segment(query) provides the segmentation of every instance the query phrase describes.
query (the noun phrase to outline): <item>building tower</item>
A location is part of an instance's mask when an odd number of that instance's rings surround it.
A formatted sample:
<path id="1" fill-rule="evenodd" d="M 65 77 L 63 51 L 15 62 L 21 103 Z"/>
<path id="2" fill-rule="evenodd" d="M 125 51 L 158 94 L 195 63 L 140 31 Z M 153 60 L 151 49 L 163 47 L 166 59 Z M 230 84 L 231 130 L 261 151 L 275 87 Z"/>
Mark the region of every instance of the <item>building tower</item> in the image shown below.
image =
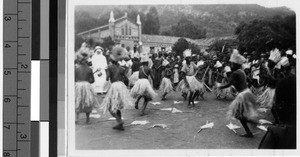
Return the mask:
<path id="1" fill-rule="evenodd" d="M 115 27 L 114 29 L 115 25 L 114 21 L 115 22 L 113 11 L 112 10 L 110 14 L 109 25 L 109 29 L 110 35 L 112 39 L 113 40 L 114 40 L 115 32 Z"/>
<path id="2" fill-rule="evenodd" d="M 141 24 L 140 17 L 138 13 L 137 17 L 138 31 L 138 38 L 139 38 L 138 42 L 140 46 L 142 44 L 141 39 L 142 30 L 141 26 L 142 28 Z"/>

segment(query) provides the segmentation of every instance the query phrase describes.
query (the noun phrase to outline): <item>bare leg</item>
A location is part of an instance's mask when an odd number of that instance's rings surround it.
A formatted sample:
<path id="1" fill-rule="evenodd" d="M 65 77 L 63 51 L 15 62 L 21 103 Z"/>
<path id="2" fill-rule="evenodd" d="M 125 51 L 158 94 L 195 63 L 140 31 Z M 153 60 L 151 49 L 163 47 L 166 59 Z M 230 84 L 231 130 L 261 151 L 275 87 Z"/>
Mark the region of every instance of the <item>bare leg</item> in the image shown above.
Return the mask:
<path id="1" fill-rule="evenodd" d="M 253 137 L 253 135 L 249 128 L 247 124 L 247 121 L 244 119 L 240 119 L 240 121 L 246 132 L 247 133 L 239 136 L 244 137 L 249 137 L 247 138 Z"/>
<path id="2" fill-rule="evenodd" d="M 139 96 L 135 103 L 135 108 L 138 109 L 139 109 L 138 106 L 138 104 L 140 100 L 142 97 L 143 96 Z"/>
<path id="3" fill-rule="evenodd" d="M 142 116 L 147 114 L 144 112 L 147 106 L 149 99 L 148 100 L 145 96 L 144 98 L 144 102 L 142 110 L 140 114 Z"/>
<path id="4" fill-rule="evenodd" d="M 195 102 L 193 102 L 194 93 L 192 92 L 190 92 L 188 103 L 188 106 L 192 105 L 190 104 Z"/>
<path id="5" fill-rule="evenodd" d="M 198 97 L 200 93 L 199 91 L 196 91 L 194 95 L 193 94 L 192 102 L 194 108 L 195 106 L 194 101 L 196 97 Z"/>
<path id="6" fill-rule="evenodd" d="M 112 113 L 111 111 L 111 115 L 115 117 L 118 124 L 117 125 L 113 127 L 113 129 L 120 130 L 124 130 L 123 123 L 121 116 L 121 111 L 119 110 L 118 109 L 116 113 Z"/>
<path id="7" fill-rule="evenodd" d="M 87 113 L 86 114 L 86 124 L 90 124 L 90 112 L 89 112 Z"/>
<path id="8" fill-rule="evenodd" d="M 166 98 L 165 98 L 168 93 L 165 92 L 162 96 L 162 99 L 160 100 L 166 100 Z"/>

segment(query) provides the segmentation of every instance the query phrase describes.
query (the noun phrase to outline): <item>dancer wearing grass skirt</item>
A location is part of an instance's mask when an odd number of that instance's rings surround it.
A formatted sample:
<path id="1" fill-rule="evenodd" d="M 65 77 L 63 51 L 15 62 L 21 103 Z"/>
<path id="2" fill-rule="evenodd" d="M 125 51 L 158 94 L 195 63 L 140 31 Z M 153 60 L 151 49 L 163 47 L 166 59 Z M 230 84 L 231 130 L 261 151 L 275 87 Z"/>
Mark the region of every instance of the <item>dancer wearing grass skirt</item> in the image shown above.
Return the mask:
<path id="1" fill-rule="evenodd" d="M 78 123 L 78 118 L 80 113 L 86 113 L 86 123 L 90 125 L 90 113 L 92 112 L 93 108 L 98 106 L 98 103 L 95 96 L 96 94 L 91 84 L 92 83 L 94 83 L 94 79 L 93 72 L 91 68 L 89 68 L 90 63 L 88 60 L 89 56 L 88 53 L 84 52 L 80 52 L 76 54 L 76 58 L 77 57 L 76 61 L 78 65 L 75 68 L 75 105 L 76 119 L 76 123 Z"/>
<path id="2" fill-rule="evenodd" d="M 125 50 L 121 47 L 117 46 L 113 48 L 113 49 L 110 56 L 112 64 L 108 66 L 107 73 L 107 81 L 111 80 L 111 85 L 101 105 L 104 112 L 109 111 L 112 116 L 116 118 L 117 124 L 117 125 L 113 127 L 113 129 L 120 130 L 124 130 L 122 118 L 121 120 L 121 109 L 125 108 L 131 108 L 134 106 L 132 97 L 130 95 L 129 91 L 124 83 L 124 81 L 128 80 L 125 73 L 125 69 L 120 66 L 118 62 L 124 55 Z"/>
<path id="3" fill-rule="evenodd" d="M 231 55 L 230 59 L 231 65 L 231 69 L 233 72 L 230 77 L 229 83 L 225 85 L 217 87 L 220 89 L 229 88 L 232 84 L 238 92 L 238 94 L 234 100 L 232 102 L 229 107 L 228 114 L 229 118 L 232 118 L 237 119 L 240 121 L 246 132 L 247 133 L 239 136 L 246 137 L 253 137 L 253 135 L 249 128 L 247 124 L 248 122 L 256 124 L 258 123 L 257 118 L 258 114 L 256 110 L 257 107 L 256 102 L 256 97 L 247 86 L 246 77 L 246 76 L 245 72 L 240 69 L 242 64 L 244 63 L 245 59 L 242 55 L 239 54 L 237 50 L 233 50 L 233 52 Z"/>
<path id="4" fill-rule="evenodd" d="M 148 62 L 149 58 L 147 53 L 146 52 L 142 52 L 141 55 L 141 62 L 142 66 L 139 69 L 139 78 L 138 80 L 132 88 L 130 93 L 132 97 L 136 99 L 135 106 L 136 109 L 138 109 L 138 104 L 140 99 L 143 98 L 144 98 L 144 103 L 140 114 L 141 116 L 146 115 L 145 110 L 149 101 L 151 100 L 157 95 L 153 89 L 149 81 L 149 75 L 153 80 L 152 72 L 151 74 L 151 70 L 148 66 Z"/>
<path id="5" fill-rule="evenodd" d="M 196 78 L 195 75 L 197 72 L 197 67 L 195 63 L 191 62 L 191 51 L 189 50 L 185 50 L 184 53 L 185 58 L 186 62 L 183 66 L 181 70 L 182 74 L 184 75 L 184 79 L 179 82 L 177 86 L 176 90 L 182 92 L 183 94 L 188 93 L 190 93 L 188 103 L 187 107 L 188 106 L 189 108 L 192 104 L 193 108 L 195 106 L 194 101 L 195 97 L 200 93 L 198 92 L 203 92 L 205 91 L 205 87 L 203 83 Z"/>
<path id="6" fill-rule="evenodd" d="M 163 79 L 162 80 L 160 87 L 160 90 L 163 91 L 162 100 L 166 100 L 166 95 L 174 89 L 171 81 L 171 76 L 175 73 L 171 70 L 173 69 L 171 67 L 169 63 L 167 66 L 166 64 L 166 67 Z"/>

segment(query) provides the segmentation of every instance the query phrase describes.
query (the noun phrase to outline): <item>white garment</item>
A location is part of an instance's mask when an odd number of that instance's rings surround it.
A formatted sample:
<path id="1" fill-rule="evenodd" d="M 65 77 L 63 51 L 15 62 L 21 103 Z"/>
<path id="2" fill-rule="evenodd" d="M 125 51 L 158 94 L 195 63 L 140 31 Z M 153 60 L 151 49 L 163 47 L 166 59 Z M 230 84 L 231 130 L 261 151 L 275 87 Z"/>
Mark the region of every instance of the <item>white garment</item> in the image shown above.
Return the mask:
<path id="1" fill-rule="evenodd" d="M 107 92 L 107 87 L 105 87 L 105 84 L 107 84 L 106 77 L 106 73 L 105 69 L 107 68 L 107 62 L 105 56 L 101 53 L 99 54 L 95 53 L 92 57 L 92 65 L 94 73 L 97 69 L 101 68 L 99 69 L 101 70 L 95 73 L 94 74 L 95 82 L 92 84 L 96 93 L 100 93 Z M 99 74 L 102 73 L 102 74 L 99 78 Z"/>

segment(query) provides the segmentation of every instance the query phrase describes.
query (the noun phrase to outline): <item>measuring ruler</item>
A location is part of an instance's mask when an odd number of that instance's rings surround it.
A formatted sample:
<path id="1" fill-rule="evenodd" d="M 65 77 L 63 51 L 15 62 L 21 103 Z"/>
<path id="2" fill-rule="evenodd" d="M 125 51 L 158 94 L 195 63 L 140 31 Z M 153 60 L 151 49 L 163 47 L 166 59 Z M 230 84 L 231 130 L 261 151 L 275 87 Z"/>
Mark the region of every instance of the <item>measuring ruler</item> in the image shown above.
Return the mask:
<path id="1" fill-rule="evenodd" d="M 4 0 L 3 7 L 3 69 L 3 129 L 3 157 L 30 157 L 30 97 L 31 65 L 31 0 Z"/>

